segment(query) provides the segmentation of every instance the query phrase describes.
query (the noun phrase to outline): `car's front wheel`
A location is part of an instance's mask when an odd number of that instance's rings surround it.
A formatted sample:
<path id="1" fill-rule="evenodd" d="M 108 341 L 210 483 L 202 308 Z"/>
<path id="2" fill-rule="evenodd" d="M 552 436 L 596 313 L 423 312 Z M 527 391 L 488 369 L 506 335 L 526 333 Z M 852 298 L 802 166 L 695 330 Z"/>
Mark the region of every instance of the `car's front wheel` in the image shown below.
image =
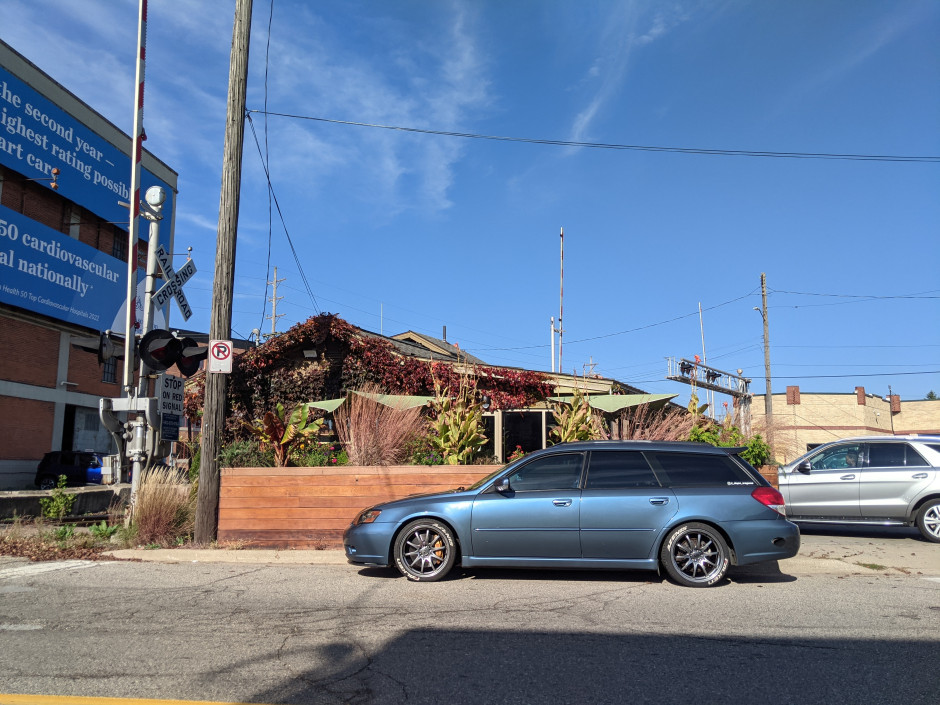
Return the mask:
<path id="1" fill-rule="evenodd" d="M 394 558 L 397 569 L 409 580 L 423 582 L 432 582 L 443 578 L 450 570 L 455 562 L 456 552 L 456 543 L 452 532 L 447 526 L 437 520 L 417 520 L 406 525 L 396 538 L 394 546 Z"/>
<path id="2" fill-rule="evenodd" d="M 660 551 L 660 560 L 670 578 L 680 585 L 691 587 L 706 587 L 716 584 L 725 577 L 730 563 L 730 551 L 722 535 L 713 527 L 706 524 L 691 522 L 675 527 L 667 537 Z"/>
<path id="3" fill-rule="evenodd" d="M 924 538 L 931 542 L 940 543 L 940 499 L 933 499 L 924 504 L 918 512 L 916 519 L 916 524 Z"/>
<path id="4" fill-rule="evenodd" d="M 57 483 L 56 478 L 51 475 L 45 475 L 40 478 L 38 485 L 41 490 L 51 490 L 57 488 Z"/>

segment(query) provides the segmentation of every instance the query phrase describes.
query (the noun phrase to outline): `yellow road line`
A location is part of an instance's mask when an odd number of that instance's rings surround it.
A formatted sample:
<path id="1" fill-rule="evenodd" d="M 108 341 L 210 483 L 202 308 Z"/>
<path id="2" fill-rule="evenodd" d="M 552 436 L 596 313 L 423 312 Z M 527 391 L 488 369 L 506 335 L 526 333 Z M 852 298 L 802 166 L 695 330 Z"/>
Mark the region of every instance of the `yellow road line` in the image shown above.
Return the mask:
<path id="1" fill-rule="evenodd" d="M 68 696 L 36 695 L 8 694 L 0 693 L 0 705 L 264 705 L 259 703 L 177 700 L 102 697 Z"/>

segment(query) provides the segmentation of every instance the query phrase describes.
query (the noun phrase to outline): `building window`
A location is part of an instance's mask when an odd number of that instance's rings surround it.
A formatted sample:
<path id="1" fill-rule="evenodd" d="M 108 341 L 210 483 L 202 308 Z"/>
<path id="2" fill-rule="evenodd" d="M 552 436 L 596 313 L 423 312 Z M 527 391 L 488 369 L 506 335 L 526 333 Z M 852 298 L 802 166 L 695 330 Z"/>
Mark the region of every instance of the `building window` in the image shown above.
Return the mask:
<path id="1" fill-rule="evenodd" d="M 117 358 L 113 358 L 113 357 L 103 362 L 103 372 L 102 381 L 106 383 L 117 383 Z"/>
<path id="2" fill-rule="evenodd" d="M 112 256 L 122 261 L 126 261 L 127 251 L 127 235 L 115 227 L 112 250 Z"/>

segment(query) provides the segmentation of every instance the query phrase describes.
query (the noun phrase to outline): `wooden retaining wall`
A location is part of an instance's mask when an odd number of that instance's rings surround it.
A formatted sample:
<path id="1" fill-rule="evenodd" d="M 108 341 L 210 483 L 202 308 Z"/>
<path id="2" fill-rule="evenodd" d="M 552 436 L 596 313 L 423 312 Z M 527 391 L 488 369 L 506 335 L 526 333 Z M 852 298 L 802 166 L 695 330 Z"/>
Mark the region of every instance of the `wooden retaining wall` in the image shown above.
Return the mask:
<path id="1" fill-rule="evenodd" d="M 442 491 L 470 485 L 501 466 L 474 465 L 470 466 L 348 466 L 297 468 L 223 468 L 221 478 L 218 541 L 223 542 L 240 542 L 247 546 L 274 548 L 335 548 L 341 546 L 342 533 L 359 511 L 374 504 L 415 494 Z M 776 488 L 777 484 L 777 468 L 768 466 L 759 470 Z"/>
<path id="2" fill-rule="evenodd" d="M 218 540 L 222 542 L 240 542 L 247 546 L 274 548 L 333 548 L 341 546 L 342 533 L 359 511 L 374 504 L 415 494 L 442 491 L 470 485 L 501 466 L 474 465 L 470 466 L 403 466 L 373 467 L 347 466 L 298 468 L 222 468 L 221 476 Z"/>

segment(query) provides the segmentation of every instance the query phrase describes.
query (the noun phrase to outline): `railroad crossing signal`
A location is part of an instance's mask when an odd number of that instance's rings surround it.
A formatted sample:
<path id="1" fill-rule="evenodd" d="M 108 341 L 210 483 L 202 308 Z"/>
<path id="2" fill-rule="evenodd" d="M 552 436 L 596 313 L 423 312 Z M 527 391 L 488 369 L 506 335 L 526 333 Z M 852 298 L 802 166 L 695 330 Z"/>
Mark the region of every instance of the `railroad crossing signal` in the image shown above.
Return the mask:
<path id="1" fill-rule="evenodd" d="M 172 257 L 161 244 L 157 250 L 156 255 L 166 282 L 154 295 L 153 302 L 155 308 L 162 308 L 171 298 L 175 298 L 185 321 L 192 316 L 192 311 L 182 290 L 182 286 L 195 274 L 196 268 L 192 259 L 187 259 L 186 263 L 178 272 L 173 269 L 172 262 Z"/>
<path id="2" fill-rule="evenodd" d="M 190 337 L 176 338 L 171 331 L 156 329 L 144 335 L 139 343 L 139 354 L 144 363 L 152 370 L 161 372 L 175 365 L 184 376 L 189 377 L 198 371 L 201 361 L 207 357 L 208 348 L 200 346 Z"/>

